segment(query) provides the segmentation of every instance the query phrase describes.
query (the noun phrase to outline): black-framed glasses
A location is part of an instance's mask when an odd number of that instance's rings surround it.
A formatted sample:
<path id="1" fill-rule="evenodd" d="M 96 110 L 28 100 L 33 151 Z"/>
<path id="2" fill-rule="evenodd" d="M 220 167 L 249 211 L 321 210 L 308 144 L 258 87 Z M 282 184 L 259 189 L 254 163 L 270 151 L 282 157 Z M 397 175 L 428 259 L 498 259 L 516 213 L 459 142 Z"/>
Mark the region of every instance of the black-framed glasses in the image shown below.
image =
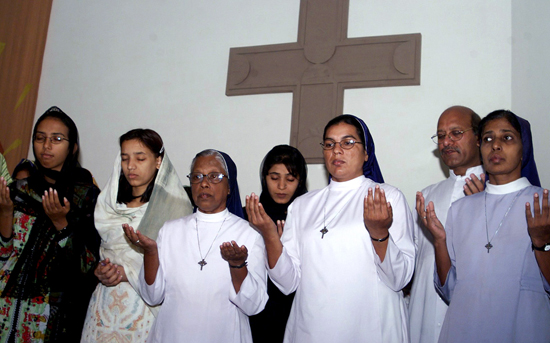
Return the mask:
<path id="1" fill-rule="evenodd" d="M 462 139 L 464 133 L 468 131 L 473 129 L 473 127 L 463 130 L 453 130 L 448 133 L 438 133 L 434 135 L 431 137 L 432 141 L 436 144 L 442 144 L 446 137 L 448 137 L 452 141 L 458 141 Z"/>
<path id="2" fill-rule="evenodd" d="M 196 173 L 191 173 L 186 176 L 189 178 L 191 184 L 197 184 L 202 182 L 204 178 L 210 183 L 215 184 L 220 183 L 223 179 L 223 178 L 228 176 L 222 173 L 216 172 L 212 172 L 208 174 Z"/>
<path id="3" fill-rule="evenodd" d="M 339 142 L 335 142 L 335 141 L 331 139 L 327 139 L 323 141 L 325 142 L 320 143 L 324 150 L 331 150 L 335 148 L 336 144 L 339 144 L 342 149 L 347 150 L 351 149 L 353 148 L 355 144 L 363 144 L 363 142 L 358 141 L 352 138 L 346 138 Z"/>
<path id="4" fill-rule="evenodd" d="M 50 140 L 51 144 L 60 144 L 64 141 L 68 141 L 70 140 L 64 137 L 66 136 L 60 135 L 53 135 L 49 137 L 47 135 L 38 133 L 40 134 L 35 135 L 34 141 L 41 144 L 45 142 L 47 138 L 48 139 Z"/>

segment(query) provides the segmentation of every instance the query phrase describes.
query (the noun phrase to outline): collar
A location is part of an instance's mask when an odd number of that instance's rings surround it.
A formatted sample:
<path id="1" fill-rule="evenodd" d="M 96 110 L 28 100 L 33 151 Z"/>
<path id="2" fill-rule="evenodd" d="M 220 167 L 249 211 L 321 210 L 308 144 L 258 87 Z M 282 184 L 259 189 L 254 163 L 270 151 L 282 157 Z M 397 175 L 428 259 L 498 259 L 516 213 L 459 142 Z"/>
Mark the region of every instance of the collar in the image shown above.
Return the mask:
<path id="1" fill-rule="evenodd" d="M 484 172 L 483 167 L 480 165 L 472 167 L 471 167 L 467 169 L 464 175 L 456 175 L 452 169 L 450 171 L 450 177 L 454 179 L 464 179 L 467 177 L 469 177 L 469 175 L 474 174 L 479 177 L 480 174 Z"/>
<path id="2" fill-rule="evenodd" d="M 490 194 L 507 194 L 515 192 L 525 188 L 531 185 L 526 177 L 521 177 L 521 178 L 503 185 L 492 185 L 489 180 L 486 184 L 486 192 Z"/>
<path id="3" fill-rule="evenodd" d="M 331 181 L 329 185 L 329 189 L 339 190 L 342 189 L 358 188 L 366 178 L 363 174 L 359 176 L 350 180 L 342 182 L 338 182 L 333 179 Z"/>
<path id="4" fill-rule="evenodd" d="M 208 214 L 201 212 L 198 208 L 196 213 L 197 217 L 197 220 L 207 222 L 219 222 L 223 220 L 228 216 L 229 212 L 227 208 L 226 207 L 223 211 L 211 214 Z"/>

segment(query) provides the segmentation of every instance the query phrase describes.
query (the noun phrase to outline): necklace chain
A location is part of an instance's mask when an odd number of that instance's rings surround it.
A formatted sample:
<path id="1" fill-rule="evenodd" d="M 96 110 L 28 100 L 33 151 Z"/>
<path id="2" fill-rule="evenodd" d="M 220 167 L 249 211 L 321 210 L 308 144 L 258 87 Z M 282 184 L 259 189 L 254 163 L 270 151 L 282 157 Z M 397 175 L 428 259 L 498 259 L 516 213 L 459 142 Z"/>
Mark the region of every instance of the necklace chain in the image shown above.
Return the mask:
<path id="1" fill-rule="evenodd" d="M 343 210 L 344 208 L 348 207 L 349 204 L 353 198 L 354 197 L 350 197 L 350 201 L 349 199 L 340 209 L 336 214 L 328 223 L 328 224 L 326 222 L 326 205 L 328 201 L 328 199 L 330 195 L 330 189 L 329 189 L 323 208 L 323 227 L 320 231 L 322 234 L 321 238 L 323 239 L 325 234 L 329 232 L 328 227 L 326 226 L 331 224 L 338 216 Z"/>
<path id="2" fill-rule="evenodd" d="M 205 260 L 208 255 L 222 228 L 227 218 L 224 219 L 220 227 L 205 256 L 203 257 L 201 249 L 200 242 L 198 226 L 198 220 L 196 217 L 196 229 L 199 252 L 201 259 L 198 263 L 200 266 L 200 270 L 202 271 L 204 266 L 208 263 Z"/>
<path id="3" fill-rule="evenodd" d="M 486 230 L 487 239 L 487 243 L 485 246 L 486 249 L 488 254 L 493 246 L 491 242 L 495 237 L 499 231 L 504 221 L 515 202 L 519 196 L 521 192 L 518 192 L 513 199 L 510 205 L 506 211 L 495 232 L 491 238 L 492 239 L 489 239 L 488 226 L 487 205 L 487 192 L 485 192 L 485 200 L 484 204 L 485 208 Z"/>

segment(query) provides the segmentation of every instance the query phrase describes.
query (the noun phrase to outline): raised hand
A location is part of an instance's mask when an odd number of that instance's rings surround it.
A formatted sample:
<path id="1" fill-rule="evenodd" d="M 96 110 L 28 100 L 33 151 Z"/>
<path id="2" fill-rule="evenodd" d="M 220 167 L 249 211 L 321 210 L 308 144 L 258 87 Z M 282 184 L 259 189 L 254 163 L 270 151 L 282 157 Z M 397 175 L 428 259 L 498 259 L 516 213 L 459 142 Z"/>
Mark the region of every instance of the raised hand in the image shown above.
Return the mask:
<path id="1" fill-rule="evenodd" d="M 225 260 L 232 266 L 239 266 L 245 263 L 248 256 L 248 252 L 246 246 L 239 247 L 235 240 L 230 242 L 225 242 L 220 245 L 220 249 L 222 257 Z"/>
<path id="2" fill-rule="evenodd" d="M 94 273 L 101 283 L 108 287 L 115 286 L 121 282 L 128 281 L 123 267 L 122 266 L 111 263 L 108 257 L 106 260 L 100 261 L 94 272 Z"/>
<path id="3" fill-rule="evenodd" d="M 139 230 L 134 230 L 131 226 L 127 224 L 123 224 L 122 227 L 126 235 L 132 244 L 143 249 L 144 253 L 157 253 L 157 245 L 156 241 L 142 234 Z"/>
<path id="4" fill-rule="evenodd" d="M 480 179 L 478 179 L 476 175 L 471 173 L 470 178 L 466 178 L 466 184 L 463 186 L 465 195 L 468 196 L 483 191 L 485 187 L 485 182 L 486 176 L 484 173 L 480 174 Z"/>
<path id="5" fill-rule="evenodd" d="M 446 243 L 446 233 L 443 226 L 437 217 L 435 212 L 434 205 L 432 201 L 429 202 L 427 207 L 425 207 L 425 200 L 421 192 L 417 192 L 416 197 L 416 208 L 418 215 L 424 226 L 426 226 L 434 237 L 434 243 L 436 266 L 437 273 L 441 284 L 445 284 L 448 272 L 451 267 L 451 262 Z"/>
<path id="6" fill-rule="evenodd" d="M 0 177 L 0 233 L 3 237 L 8 238 L 13 235 L 13 203 L 10 197 L 10 193 L 6 180 L 2 177 Z"/>
<path id="7" fill-rule="evenodd" d="M 531 206 L 528 201 L 525 205 L 525 209 L 528 228 L 528 232 L 535 246 L 542 246 L 545 244 L 550 243 L 550 210 L 548 197 L 549 197 L 548 191 L 546 188 L 543 192 L 542 207 L 541 206 L 538 192 L 534 194 L 533 207 L 533 214 L 531 210 Z"/>
<path id="8" fill-rule="evenodd" d="M 7 185 L 7 181 L 2 177 L 0 177 L 0 215 L 9 214 L 10 216 L 13 212 L 13 203 L 10 197 L 10 193 L 9 188 Z"/>
<path id="9" fill-rule="evenodd" d="M 433 235 L 435 240 L 446 240 L 446 234 L 445 230 L 443 226 L 436 215 L 433 202 L 430 201 L 427 207 L 425 207 L 425 201 L 422 193 L 417 191 L 416 198 L 416 209 L 418 216 L 422 223 Z"/>
<path id="10" fill-rule="evenodd" d="M 45 212 L 55 226 L 57 230 L 61 230 L 66 227 L 68 223 L 66 219 L 66 216 L 70 210 L 70 205 L 69 201 L 65 198 L 63 198 L 64 203 L 63 205 L 60 203 L 57 191 L 49 187 L 49 192 L 47 189 L 42 197 L 42 204 Z"/>
<path id="11" fill-rule="evenodd" d="M 391 204 L 386 201 L 385 193 L 383 189 L 381 189 L 379 185 L 376 185 L 373 196 L 373 192 L 372 188 L 368 188 L 368 193 L 364 201 L 364 223 L 371 237 L 377 239 L 382 239 L 388 235 L 388 230 L 391 226 L 393 221 L 393 214 Z"/>
<path id="12" fill-rule="evenodd" d="M 246 211 L 248 216 L 249 222 L 263 237 L 267 253 L 269 267 L 274 268 L 282 252 L 283 248 L 280 238 L 283 232 L 284 221 L 277 221 L 276 225 L 272 219 L 268 216 L 259 200 L 258 196 L 253 193 L 250 196 L 246 196 Z M 240 287 L 237 281 L 235 285 L 236 290 Z"/>
<path id="13" fill-rule="evenodd" d="M 262 204 L 259 201 L 259 197 L 253 193 L 249 196 L 246 196 L 246 210 L 250 225 L 251 223 L 264 238 L 269 237 L 269 235 L 278 234 L 280 238 L 282 234 L 283 225 L 277 225 L 265 211 Z"/>
<path id="14" fill-rule="evenodd" d="M 277 220 L 277 232 L 280 239 L 282 235 L 284 230 L 285 220 Z"/>

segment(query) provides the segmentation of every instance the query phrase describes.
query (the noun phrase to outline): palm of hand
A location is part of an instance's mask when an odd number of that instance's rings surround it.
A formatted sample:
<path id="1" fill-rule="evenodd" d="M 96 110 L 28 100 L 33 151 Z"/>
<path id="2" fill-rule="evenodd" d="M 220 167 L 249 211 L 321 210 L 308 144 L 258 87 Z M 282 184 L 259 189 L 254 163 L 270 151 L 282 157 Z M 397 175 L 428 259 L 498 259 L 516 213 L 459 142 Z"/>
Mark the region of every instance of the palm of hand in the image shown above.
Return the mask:
<path id="1" fill-rule="evenodd" d="M 245 262 L 248 256 L 248 252 L 246 246 L 239 247 L 235 241 L 227 242 L 223 243 L 220 247 L 221 254 L 223 259 L 230 263 L 230 265 L 240 265 Z"/>
<path id="2" fill-rule="evenodd" d="M 382 231 L 387 230 L 391 227 L 393 220 L 392 208 L 389 202 L 386 201 L 385 192 L 377 185 L 375 188 L 374 195 L 371 188 L 369 188 L 367 196 L 364 201 L 364 223 L 369 231 Z"/>
<path id="3" fill-rule="evenodd" d="M 531 211 L 531 205 L 526 202 L 526 217 L 529 235 L 535 240 L 540 240 L 541 245 L 550 242 L 550 209 L 548 197 L 548 190 L 544 190 L 543 195 L 542 206 L 540 205 L 539 196 L 536 192 L 534 195 L 533 206 L 533 214 Z"/>

